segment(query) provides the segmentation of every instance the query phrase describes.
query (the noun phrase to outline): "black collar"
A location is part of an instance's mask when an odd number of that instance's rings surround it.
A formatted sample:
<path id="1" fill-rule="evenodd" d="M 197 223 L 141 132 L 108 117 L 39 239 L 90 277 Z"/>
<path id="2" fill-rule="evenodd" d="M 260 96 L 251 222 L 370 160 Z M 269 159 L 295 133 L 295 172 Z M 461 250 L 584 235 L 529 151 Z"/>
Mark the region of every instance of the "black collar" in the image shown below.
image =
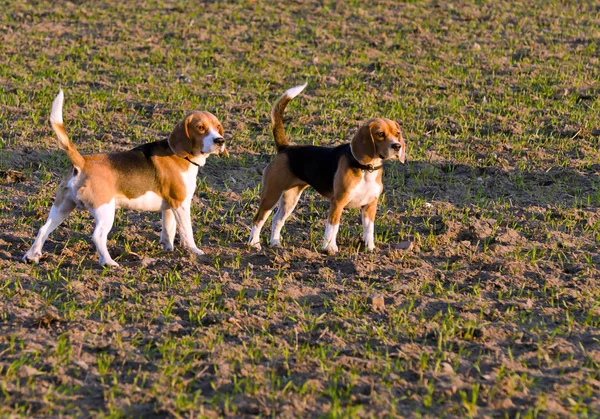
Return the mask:
<path id="1" fill-rule="evenodd" d="M 353 152 L 352 154 L 352 150 L 351 145 L 349 145 L 347 153 L 348 153 L 349 160 L 349 164 L 351 168 L 356 168 L 360 169 L 364 171 L 368 171 L 369 173 L 380 170 L 383 166 L 383 164 L 382 164 L 378 166 L 373 166 L 373 164 L 365 164 L 367 165 L 362 164 L 355 158 Z"/>
<path id="2" fill-rule="evenodd" d="M 200 165 L 196 163 L 189 159 L 189 157 L 185 156 L 187 157 L 183 158 L 192 164 L 198 167 L 202 167 Z"/>
<path id="3" fill-rule="evenodd" d="M 365 165 L 360 163 L 354 156 L 350 149 L 349 157 L 350 163 L 350 167 L 360 169 L 364 171 L 372 172 L 380 170 L 383 166 L 383 164 L 382 164 L 378 166 L 373 166 L 373 164 L 367 164 Z"/>
<path id="4" fill-rule="evenodd" d="M 372 172 L 380 170 L 383 166 L 383 164 L 382 164 L 378 166 L 374 166 L 371 164 L 364 165 L 356 161 L 356 163 L 351 167 L 355 167 L 360 169 L 364 171 Z"/>

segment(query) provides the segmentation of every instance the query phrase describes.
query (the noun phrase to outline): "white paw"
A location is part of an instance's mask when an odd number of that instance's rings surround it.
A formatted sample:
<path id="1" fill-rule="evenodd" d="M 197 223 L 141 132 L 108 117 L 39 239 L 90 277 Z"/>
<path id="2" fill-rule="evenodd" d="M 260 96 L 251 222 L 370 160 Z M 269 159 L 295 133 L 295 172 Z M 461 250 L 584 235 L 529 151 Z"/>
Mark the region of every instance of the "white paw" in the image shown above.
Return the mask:
<path id="1" fill-rule="evenodd" d="M 200 256 L 206 254 L 203 251 L 196 247 L 190 247 L 189 250 L 197 255 L 199 255 Z"/>
<path id="2" fill-rule="evenodd" d="M 271 240 L 270 243 L 270 247 L 273 248 L 281 248 L 282 246 L 280 240 Z"/>
<path id="3" fill-rule="evenodd" d="M 166 242 L 162 242 L 161 240 L 162 248 L 163 250 L 168 252 L 172 252 L 174 249 L 174 247 L 172 243 Z"/>
<path id="4" fill-rule="evenodd" d="M 377 251 L 377 247 L 372 243 L 367 243 L 365 244 L 366 248 L 366 252 L 373 252 Z"/>
<path id="5" fill-rule="evenodd" d="M 253 243 L 249 242 L 248 245 L 252 248 L 258 251 L 260 251 L 262 248 L 260 242 L 257 242 Z"/>
<path id="6" fill-rule="evenodd" d="M 22 260 L 25 262 L 33 262 L 36 264 L 38 264 L 42 254 L 41 252 L 33 252 L 29 251 L 23 256 Z"/>
<path id="7" fill-rule="evenodd" d="M 323 250 L 329 255 L 333 255 L 337 253 L 338 251 L 338 247 L 336 243 L 330 243 L 323 246 Z"/>
<path id="8" fill-rule="evenodd" d="M 100 258 L 100 265 L 105 266 L 109 266 L 116 267 L 121 266 L 111 258 L 105 260 L 102 258 Z"/>

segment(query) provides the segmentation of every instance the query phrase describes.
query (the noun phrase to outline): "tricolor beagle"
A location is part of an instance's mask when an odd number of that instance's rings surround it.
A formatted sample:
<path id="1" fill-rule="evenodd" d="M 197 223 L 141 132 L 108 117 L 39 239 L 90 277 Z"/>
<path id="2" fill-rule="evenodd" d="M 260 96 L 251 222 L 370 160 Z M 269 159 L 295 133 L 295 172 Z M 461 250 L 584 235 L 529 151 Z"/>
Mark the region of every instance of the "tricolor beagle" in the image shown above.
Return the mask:
<path id="1" fill-rule="evenodd" d="M 279 201 L 277 213 L 273 216 L 270 246 L 280 246 L 280 233 L 285 221 L 294 209 L 303 191 L 310 185 L 331 202 L 330 210 L 322 248 L 329 254 L 335 254 L 338 250 L 336 240 L 341 214 L 344 208 L 362 208 L 363 239 L 368 250 L 374 250 L 374 221 L 378 199 L 382 191 L 382 161 L 395 158 L 405 162 L 405 143 L 398 123 L 384 118 L 373 119 L 366 122 L 357 132 L 350 144 L 341 145 L 334 148 L 313 146 L 300 146 L 290 145 L 285 135 L 283 123 L 283 115 L 286 105 L 305 88 L 306 84 L 286 91 L 272 109 L 271 113 L 273 133 L 278 153 L 263 173 L 263 186 L 259 208 L 254 218 L 248 244 L 260 250 L 260 231 L 275 204 Z"/>
<path id="2" fill-rule="evenodd" d="M 172 252 L 176 226 L 183 244 L 194 253 L 202 255 L 202 251 L 195 245 L 190 216 L 190 205 L 195 191 L 198 168 L 204 165 L 209 154 L 227 153 L 221 125 L 215 116 L 205 111 L 190 112 L 175 127 L 168 139 L 142 145 L 128 151 L 108 154 L 81 155 L 67 136 L 63 123 L 62 111 L 64 98 L 62 89 L 53 101 L 50 121 L 59 141 L 59 147 L 64 150 L 73 167 L 70 174 L 60 183 L 55 200 L 46 222 L 40 229 L 36 239 L 29 251 L 24 255 L 23 260 L 39 263 L 43 245 L 49 235 L 76 207 L 88 209 L 94 217 L 96 224 L 92 237 L 100 257 L 100 264 L 118 266 L 107 251 L 107 236 L 112 227 L 116 208 L 126 208 L 138 210 L 162 211 L 162 228 L 160 242 L 165 250 Z"/>

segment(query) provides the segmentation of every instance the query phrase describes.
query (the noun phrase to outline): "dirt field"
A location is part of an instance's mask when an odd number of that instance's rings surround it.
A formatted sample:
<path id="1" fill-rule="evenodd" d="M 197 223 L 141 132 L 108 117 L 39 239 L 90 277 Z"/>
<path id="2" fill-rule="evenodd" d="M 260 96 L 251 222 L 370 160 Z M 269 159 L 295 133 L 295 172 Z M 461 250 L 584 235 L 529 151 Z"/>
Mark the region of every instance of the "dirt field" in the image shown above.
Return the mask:
<path id="1" fill-rule="evenodd" d="M 600 417 L 600 7 L 594 2 L 442 2 L 280 1 L 210 2 L 25 2 L 7 1 L 0 16 L 0 416 L 216 417 L 221 416 L 326 417 Z M 83 153 L 123 150 L 165 137 L 188 109 L 213 111 L 223 122 L 231 158 L 211 157 L 200 173 L 192 210 L 196 241 L 207 254 L 199 259 L 180 249 L 165 253 L 159 244 L 160 214 L 119 210 L 108 248 L 122 269 L 102 269 L 91 239 L 93 223 L 87 212 L 77 211 L 47 240 L 44 259 L 36 266 L 20 262 L 50 209 L 58 182 L 70 167 L 49 125 L 50 104 L 60 87 L 65 90 L 65 125 L 73 141 Z M 329 204 L 308 190 L 283 231 L 283 250 L 267 247 L 270 220 L 263 232 L 263 251 L 251 250 L 245 245 L 259 200 L 261 172 L 276 151 L 269 130 L 269 107 L 285 89 L 307 81 L 309 87 L 289 105 L 284 124 L 293 143 L 335 145 L 349 141 L 360 124 L 371 117 L 384 116 L 400 122 L 408 144 L 408 163 L 385 163 L 384 190 L 376 220 L 377 253 L 365 253 L 360 242 L 360 211 L 345 210 L 338 238 L 340 253 L 332 258 L 319 251 Z"/>

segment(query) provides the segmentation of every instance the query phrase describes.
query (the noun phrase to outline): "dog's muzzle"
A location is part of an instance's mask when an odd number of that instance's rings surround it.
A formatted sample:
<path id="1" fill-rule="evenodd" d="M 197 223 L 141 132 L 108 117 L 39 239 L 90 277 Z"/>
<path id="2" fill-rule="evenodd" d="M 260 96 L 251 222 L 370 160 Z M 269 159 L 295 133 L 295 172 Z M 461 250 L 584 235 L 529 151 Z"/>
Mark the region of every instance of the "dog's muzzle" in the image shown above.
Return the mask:
<path id="1" fill-rule="evenodd" d="M 221 146 L 225 144 L 225 139 L 222 137 L 218 137 L 220 138 L 216 138 L 213 140 L 215 145 Z"/>

